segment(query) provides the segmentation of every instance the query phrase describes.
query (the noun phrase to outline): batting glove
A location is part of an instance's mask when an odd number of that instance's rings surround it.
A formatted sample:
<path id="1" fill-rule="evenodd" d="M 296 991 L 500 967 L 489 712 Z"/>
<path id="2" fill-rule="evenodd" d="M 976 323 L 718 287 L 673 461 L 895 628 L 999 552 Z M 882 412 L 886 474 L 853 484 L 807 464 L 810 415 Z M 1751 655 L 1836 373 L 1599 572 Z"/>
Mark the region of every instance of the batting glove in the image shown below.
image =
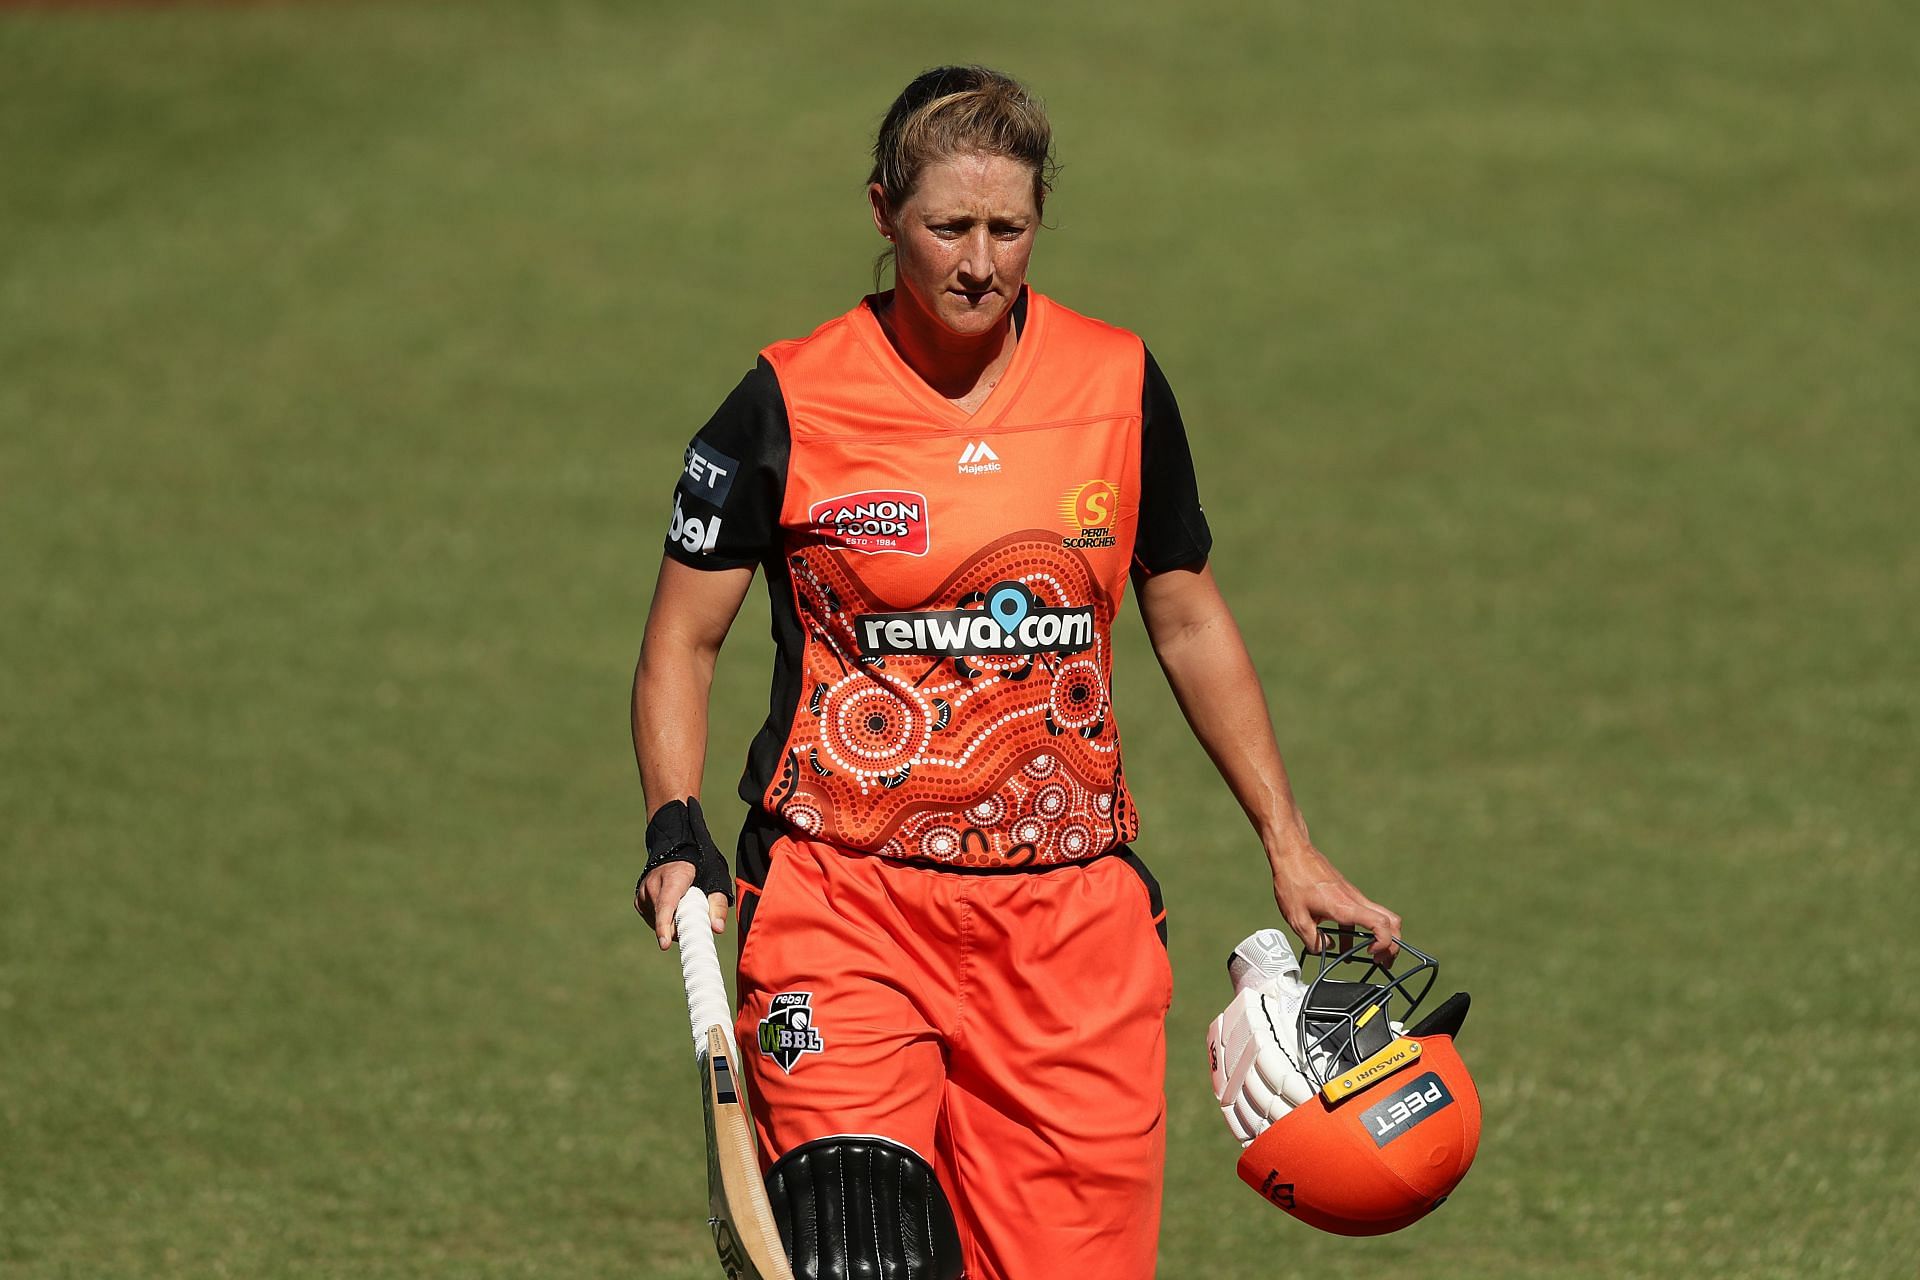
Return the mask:
<path id="1" fill-rule="evenodd" d="M 684 801 L 674 801 L 662 806 L 649 823 L 645 834 L 648 858 L 636 888 L 636 906 L 641 882 L 658 867 L 676 861 L 688 862 L 696 868 L 694 885 L 710 894 L 723 894 L 731 903 L 736 895 L 729 865 L 710 835 L 698 800 L 691 797 Z"/>
<path id="2" fill-rule="evenodd" d="M 1283 933 L 1269 928 L 1246 938 L 1229 957 L 1228 969 L 1237 991 L 1233 1001 L 1209 1027 L 1208 1044 L 1213 1090 L 1229 1128 L 1243 1146 L 1251 1143 L 1273 1123 L 1310 1098 L 1315 1090 L 1303 1070 L 1299 1034 L 1299 1011 L 1306 992 L 1298 963 Z"/>

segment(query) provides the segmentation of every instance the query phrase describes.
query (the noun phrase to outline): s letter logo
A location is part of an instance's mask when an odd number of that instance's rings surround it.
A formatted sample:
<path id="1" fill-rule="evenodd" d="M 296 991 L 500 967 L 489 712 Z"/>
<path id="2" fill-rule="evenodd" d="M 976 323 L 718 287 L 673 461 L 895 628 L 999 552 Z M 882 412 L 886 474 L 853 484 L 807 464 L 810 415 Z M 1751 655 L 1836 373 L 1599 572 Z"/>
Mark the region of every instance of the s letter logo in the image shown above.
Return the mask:
<path id="1" fill-rule="evenodd" d="M 1080 548 L 1103 548 L 1117 545 L 1113 529 L 1119 513 L 1119 493 L 1117 485 L 1107 480 L 1096 479 L 1086 482 L 1063 494 L 1060 506 L 1061 519 L 1073 533 L 1062 539 L 1065 546 Z"/>

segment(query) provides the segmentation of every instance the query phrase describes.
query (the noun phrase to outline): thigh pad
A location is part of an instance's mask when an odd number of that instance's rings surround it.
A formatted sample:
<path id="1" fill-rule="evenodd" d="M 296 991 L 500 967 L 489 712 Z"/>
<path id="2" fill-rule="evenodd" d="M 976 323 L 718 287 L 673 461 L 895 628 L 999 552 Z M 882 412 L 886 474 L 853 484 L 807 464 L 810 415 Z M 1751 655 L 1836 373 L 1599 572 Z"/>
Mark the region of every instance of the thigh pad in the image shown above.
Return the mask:
<path id="1" fill-rule="evenodd" d="M 878 1136 L 836 1135 L 805 1143 L 782 1156 L 767 1173 L 769 1201 L 787 1249 L 795 1280 L 960 1280 L 963 1271 L 959 1239 L 953 1212 L 931 1166 L 908 1147 Z"/>

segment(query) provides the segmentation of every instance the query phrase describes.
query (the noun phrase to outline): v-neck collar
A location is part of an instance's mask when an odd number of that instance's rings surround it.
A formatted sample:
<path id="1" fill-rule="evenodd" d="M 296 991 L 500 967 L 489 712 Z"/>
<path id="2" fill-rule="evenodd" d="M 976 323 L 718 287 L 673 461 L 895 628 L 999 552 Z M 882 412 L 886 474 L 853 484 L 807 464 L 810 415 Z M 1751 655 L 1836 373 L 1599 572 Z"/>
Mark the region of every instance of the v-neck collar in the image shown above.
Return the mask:
<path id="1" fill-rule="evenodd" d="M 856 327 L 881 366 L 909 397 L 926 408 L 937 421 L 954 429 L 989 430 L 1003 418 L 1033 369 L 1046 331 L 1047 299 L 1023 285 L 1014 307 L 1024 309 L 1024 323 L 1017 325 L 1017 344 L 1012 360 L 984 402 L 970 415 L 939 394 L 904 360 L 888 338 L 874 309 L 882 294 L 868 295 L 856 310 Z"/>

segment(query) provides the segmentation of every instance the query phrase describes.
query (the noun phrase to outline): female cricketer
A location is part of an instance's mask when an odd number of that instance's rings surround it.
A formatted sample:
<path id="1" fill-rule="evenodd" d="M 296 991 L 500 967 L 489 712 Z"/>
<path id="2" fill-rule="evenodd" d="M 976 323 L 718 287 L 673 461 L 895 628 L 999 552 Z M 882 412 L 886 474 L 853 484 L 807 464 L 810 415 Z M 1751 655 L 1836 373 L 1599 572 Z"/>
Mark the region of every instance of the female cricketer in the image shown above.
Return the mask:
<path id="1" fill-rule="evenodd" d="M 1154 1273 L 1164 1155 L 1164 1023 L 1172 992 L 1159 889 L 1128 845 L 1139 831 L 1111 705 L 1111 628 L 1130 579 L 1156 655 L 1186 717 L 1265 846 L 1279 911 L 1312 950 L 1322 921 L 1368 927 L 1391 954 L 1401 919 L 1361 894 L 1315 849 L 1292 798 L 1257 674 L 1207 563 L 1211 543 L 1182 421 L 1168 382 L 1135 334 L 1080 315 L 1026 284 L 1054 167 L 1044 108 L 1014 79 L 982 67 L 940 67 L 909 83 L 883 119 L 868 190 L 873 225 L 889 245 L 895 283 L 803 338 L 771 344 L 686 450 L 633 690 L 633 734 L 649 811 L 648 860 L 635 903 L 668 948 L 676 902 L 694 883 L 709 890 L 715 932 L 739 892 L 738 1037 L 759 1120 L 760 1156 L 796 1275 L 1043 1280 L 1074 1273 L 1143 1280 Z M 698 803 L 713 663 L 759 566 L 771 596 L 774 655 L 769 716 L 752 744 L 739 792 L 750 807 L 734 876 L 708 836 Z"/>

